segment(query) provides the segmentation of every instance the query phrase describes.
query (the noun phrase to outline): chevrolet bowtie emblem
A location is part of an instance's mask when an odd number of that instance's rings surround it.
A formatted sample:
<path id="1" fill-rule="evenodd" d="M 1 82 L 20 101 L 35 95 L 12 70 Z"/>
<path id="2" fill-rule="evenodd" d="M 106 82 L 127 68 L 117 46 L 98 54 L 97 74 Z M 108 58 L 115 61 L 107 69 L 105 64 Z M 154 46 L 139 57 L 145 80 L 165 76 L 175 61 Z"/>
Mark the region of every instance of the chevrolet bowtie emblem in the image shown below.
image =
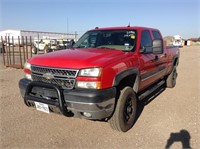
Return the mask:
<path id="1" fill-rule="evenodd" d="M 42 75 L 44 76 L 43 77 L 49 80 L 52 79 L 54 79 L 54 75 L 51 73 L 46 73 Z"/>

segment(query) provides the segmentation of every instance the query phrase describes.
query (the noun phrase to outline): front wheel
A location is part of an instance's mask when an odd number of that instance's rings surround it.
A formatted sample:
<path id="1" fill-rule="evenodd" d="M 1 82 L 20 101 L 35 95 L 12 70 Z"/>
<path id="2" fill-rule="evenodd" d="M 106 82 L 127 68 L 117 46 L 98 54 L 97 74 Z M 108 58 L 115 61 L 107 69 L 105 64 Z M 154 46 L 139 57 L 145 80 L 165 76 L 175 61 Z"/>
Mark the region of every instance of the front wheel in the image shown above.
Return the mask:
<path id="1" fill-rule="evenodd" d="M 37 54 L 37 48 L 36 47 L 32 47 L 32 52 L 33 54 Z"/>
<path id="2" fill-rule="evenodd" d="M 110 124 L 113 129 L 123 132 L 127 132 L 130 128 L 131 129 L 134 123 L 136 118 L 137 102 L 136 94 L 135 93 L 131 87 L 125 87 L 125 88 L 121 90 L 120 96 L 117 103 L 115 111 L 113 115 L 109 121 Z"/>

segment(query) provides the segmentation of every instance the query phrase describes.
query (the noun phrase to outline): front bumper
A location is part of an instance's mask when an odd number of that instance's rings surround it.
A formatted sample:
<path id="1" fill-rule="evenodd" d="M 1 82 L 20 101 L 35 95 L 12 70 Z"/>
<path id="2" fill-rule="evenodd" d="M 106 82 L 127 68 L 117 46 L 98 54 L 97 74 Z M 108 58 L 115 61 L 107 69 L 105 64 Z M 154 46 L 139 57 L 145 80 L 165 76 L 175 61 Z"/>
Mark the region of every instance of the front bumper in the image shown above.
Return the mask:
<path id="1" fill-rule="evenodd" d="M 111 116 L 114 110 L 115 102 L 116 88 L 112 88 L 99 90 L 80 90 L 76 89 L 72 90 L 66 90 L 62 89 L 55 85 L 51 84 L 43 83 L 41 82 L 31 81 L 24 78 L 19 81 L 19 86 L 21 93 L 22 96 L 26 105 L 31 107 L 35 107 L 35 102 L 39 102 L 44 103 L 49 105 L 49 107 L 50 111 L 60 113 L 66 116 L 72 116 L 82 118 L 90 119 L 99 120 L 107 118 Z"/>

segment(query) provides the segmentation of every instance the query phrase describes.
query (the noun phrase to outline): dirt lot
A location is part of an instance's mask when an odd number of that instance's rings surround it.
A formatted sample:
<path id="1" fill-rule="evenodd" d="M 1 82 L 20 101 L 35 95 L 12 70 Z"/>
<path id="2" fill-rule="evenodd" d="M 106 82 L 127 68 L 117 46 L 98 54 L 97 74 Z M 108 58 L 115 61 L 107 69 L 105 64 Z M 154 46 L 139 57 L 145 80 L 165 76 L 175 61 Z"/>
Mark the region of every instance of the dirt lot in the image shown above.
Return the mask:
<path id="1" fill-rule="evenodd" d="M 23 71 L 18 69 L 6 68 L 2 65 L 2 57 L 0 57 L 0 122 L 0 148 L 81 148 L 151 148 L 164 148 L 168 144 L 172 148 L 182 148 L 182 143 L 185 147 L 200 148 L 200 77 L 200 46 L 194 46 L 192 47 L 185 47 L 180 49 L 181 53 L 180 63 L 178 69 L 178 73 L 177 86 L 173 89 L 166 89 L 152 101 L 141 108 L 141 113 L 136 123 L 132 129 L 126 133 L 120 133 L 111 129 L 109 123 L 72 118 L 66 118 L 62 115 L 41 113 L 32 108 L 27 108 L 24 104 L 19 92 L 18 83 L 19 79 L 23 77 Z"/>

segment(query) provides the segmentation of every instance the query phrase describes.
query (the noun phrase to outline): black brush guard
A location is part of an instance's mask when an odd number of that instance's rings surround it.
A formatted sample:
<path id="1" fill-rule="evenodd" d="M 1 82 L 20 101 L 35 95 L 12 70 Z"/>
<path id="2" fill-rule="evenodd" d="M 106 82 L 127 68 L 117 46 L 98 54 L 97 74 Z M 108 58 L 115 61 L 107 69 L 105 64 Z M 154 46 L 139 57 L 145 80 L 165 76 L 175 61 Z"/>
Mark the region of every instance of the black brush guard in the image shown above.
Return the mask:
<path id="1" fill-rule="evenodd" d="M 27 103 L 31 102 L 35 102 L 34 101 L 43 103 L 54 106 L 58 107 L 60 111 L 63 115 L 67 116 L 69 115 L 69 111 L 67 109 L 64 105 L 65 105 L 63 93 L 62 89 L 59 89 L 59 87 L 53 84 L 49 84 L 41 82 L 35 81 L 34 81 L 30 83 L 27 87 L 24 98 L 24 101 L 27 106 L 31 106 Z M 36 97 L 32 95 L 31 94 L 33 87 L 39 87 L 47 89 L 54 89 L 56 91 L 57 95 L 57 100 L 46 99 L 41 97 Z"/>

